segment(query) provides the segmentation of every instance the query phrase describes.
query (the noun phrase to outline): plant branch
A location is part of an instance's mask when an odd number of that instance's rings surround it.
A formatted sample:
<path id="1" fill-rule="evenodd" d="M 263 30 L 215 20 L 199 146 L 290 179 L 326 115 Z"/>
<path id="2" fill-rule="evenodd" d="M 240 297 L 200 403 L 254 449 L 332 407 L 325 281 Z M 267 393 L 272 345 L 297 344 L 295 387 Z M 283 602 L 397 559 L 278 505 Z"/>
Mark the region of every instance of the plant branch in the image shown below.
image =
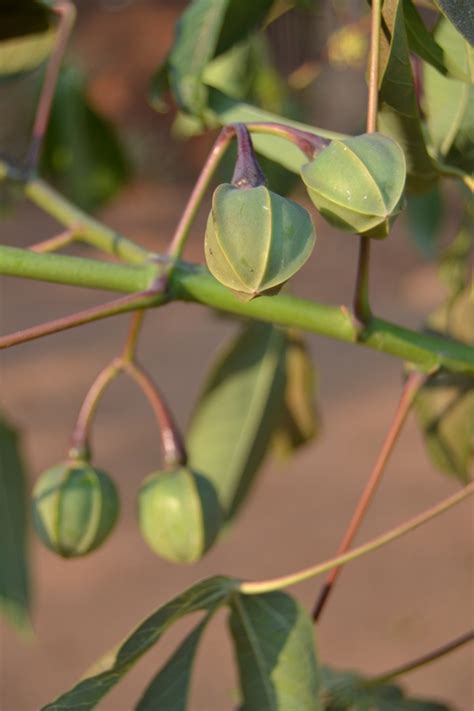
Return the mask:
<path id="1" fill-rule="evenodd" d="M 294 143 L 304 154 L 310 161 L 319 153 L 331 143 L 330 139 L 294 127 L 294 126 L 272 122 L 248 122 L 245 125 L 249 132 L 277 136 Z"/>
<path id="2" fill-rule="evenodd" d="M 158 305 L 166 300 L 166 295 L 150 290 L 125 296 L 101 305 L 92 307 L 68 316 L 59 318 L 39 325 L 17 331 L 0 338 L 0 350 L 8 348 L 40 338 L 67 330 L 99 320 L 138 309 L 147 308 L 152 305 Z"/>
<path id="3" fill-rule="evenodd" d="M 379 675 L 368 680 L 366 684 L 367 687 L 377 686 L 388 682 L 397 677 L 411 672 L 439 659 L 466 644 L 474 640 L 474 628 L 450 641 L 425 654 L 397 667 L 389 672 Z"/>
<path id="4" fill-rule="evenodd" d="M 64 0 L 55 4 L 52 9 L 59 17 L 56 42 L 47 67 L 34 121 L 31 140 L 26 164 L 28 173 L 36 170 L 40 156 L 41 148 L 46 131 L 52 103 L 61 64 L 67 44 L 76 16 L 76 9 L 72 2 Z"/>
<path id="5" fill-rule="evenodd" d="M 361 525 L 370 504 L 376 492 L 388 460 L 403 427 L 417 391 L 424 381 L 426 376 L 418 372 L 412 372 L 405 383 L 399 403 L 392 422 L 377 458 L 373 469 L 365 486 L 346 531 L 343 536 L 336 555 L 343 555 L 349 549 L 355 536 Z M 342 566 L 330 571 L 321 590 L 313 611 L 313 620 L 318 621 L 333 589 L 339 575 L 342 570 Z"/>
<path id="6" fill-rule="evenodd" d="M 280 577 L 259 582 L 244 582 L 239 587 L 240 592 L 244 594 L 259 594 L 281 589 L 304 581 L 321 574 L 337 566 L 343 565 L 378 549 L 396 540 L 431 520 L 474 494 L 474 482 L 415 517 L 347 553 L 297 572 Z"/>
<path id="7" fill-rule="evenodd" d="M 166 294 L 156 292 L 156 277 L 161 273 L 159 265 L 150 263 L 139 266 L 110 264 L 82 258 L 55 254 L 36 254 L 28 250 L 0 246 L 0 275 L 19 276 L 46 281 L 128 292 L 136 289 L 137 293 L 50 323 L 0 338 L 0 350 L 45 335 L 127 311 L 158 306 L 173 300 L 198 303 L 230 313 L 322 335 L 346 342 L 362 345 L 401 358 L 427 373 L 443 367 L 450 371 L 474 374 L 474 348 L 453 340 L 405 328 L 374 316 L 363 333 L 359 334 L 349 310 L 342 306 L 327 305 L 284 294 L 272 296 L 261 296 L 245 304 L 239 301 L 234 294 L 217 282 L 204 267 L 180 262 L 175 263 Z M 81 273 L 80 280 L 76 274 L 78 269 Z M 166 259 L 162 257 L 161 264 L 166 264 Z"/>
<path id="8" fill-rule="evenodd" d="M 35 204 L 61 224 L 67 227 L 76 229 L 78 233 L 77 239 L 87 243 L 102 251 L 128 262 L 137 264 L 142 263 L 149 258 L 149 252 L 132 241 L 84 212 L 79 208 L 69 201 L 40 178 L 34 178 L 24 183 L 24 191 L 27 197 Z M 0 163 L 0 172 L 2 167 Z"/>
<path id="9" fill-rule="evenodd" d="M 178 428 L 171 413 L 170 409 L 156 384 L 151 377 L 142 367 L 131 361 L 122 360 L 121 369 L 135 381 L 147 398 L 155 414 L 159 426 L 164 463 L 166 467 L 176 467 L 186 464 L 187 458 L 184 443 Z"/>

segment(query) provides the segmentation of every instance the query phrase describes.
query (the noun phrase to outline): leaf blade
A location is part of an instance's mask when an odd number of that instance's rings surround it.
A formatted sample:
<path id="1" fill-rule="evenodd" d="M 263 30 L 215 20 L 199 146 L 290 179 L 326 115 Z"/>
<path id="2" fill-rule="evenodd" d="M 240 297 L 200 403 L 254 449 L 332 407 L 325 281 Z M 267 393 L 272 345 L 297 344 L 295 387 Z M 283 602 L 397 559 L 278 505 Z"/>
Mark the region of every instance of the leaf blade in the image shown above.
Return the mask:
<path id="1" fill-rule="evenodd" d="M 186 711 L 192 668 L 197 649 L 203 633 L 212 616 L 215 609 L 211 609 L 205 617 L 185 638 L 165 665 L 152 680 L 142 696 L 136 707 L 136 711 L 154 711 L 158 709 L 173 709 L 173 711 Z"/>
<path id="2" fill-rule="evenodd" d="M 23 463 L 20 453 L 18 434 L 0 414 L 0 557 L 2 562 L 0 568 L 0 612 L 21 632 L 30 632 L 30 613 L 29 608 L 30 600 L 26 532 L 27 511 L 26 496 L 26 486 Z"/>
<path id="3" fill-rule="evenodd" d="M 124 676 L 143 654 L 156 644 L 166 629 L 183 616 L 199 610 L 209 610 L 222 604 L 237 586 L 237 581 L 221 576 L 216 576 L 198 583 L 156 610 L 115 649 L 103 656 L 82 680 L 55 700 L 43 707 L 42 711 L 85 711 L 95 707 L 105 694 Z"/>
<path id="4" fill-rule="evenodd" d="M 308 615 L 294 599 L 282 591 L 253 596 L 234 595 L 230 602 L 231 613 L 228 620 L 239 670 L 240 683 L 243 696 L 241 711 L 262 711 L 295 710 L 320 711 L 321 707 L 318 701 L 318 676 L 311 621 Z"/>
<path id="5" fill-rule="evenodd" d="M 284 393 L 284 364 L 285 338 L 283 333 L 269 324 L 257 324 L 247 325 L 218 360 L 212 371 L 192 418 L 187 439 L 188 454 L 191 465 L 206 475 L 216 487 L 223 509 L 228 520 L 233 517 L 245 498 L 268 449 L 278 413 L 282 405 Z"/>

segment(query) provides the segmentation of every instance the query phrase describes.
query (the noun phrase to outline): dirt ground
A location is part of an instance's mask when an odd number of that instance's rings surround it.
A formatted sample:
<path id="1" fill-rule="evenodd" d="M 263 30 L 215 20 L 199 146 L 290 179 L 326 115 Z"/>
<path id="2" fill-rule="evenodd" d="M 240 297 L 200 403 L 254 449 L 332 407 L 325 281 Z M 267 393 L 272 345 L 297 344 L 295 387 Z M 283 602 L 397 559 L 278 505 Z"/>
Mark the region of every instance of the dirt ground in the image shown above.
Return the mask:
<path id="1" fill-rule="evenodd" d="M 398 399 L 401 381 L 400 363 L 394 358 L 311 335 L 308 340 L 319 372 L 323 431 L 320 439 L 284 465 L 268 459 L 253 495 L 233 529 L 197 566 L 181 567 L 163 562 L 152 554 L 139 537 L 135 519 L 135 496 L 142 477 L 157 467 L 159 452 L 153 419 L 140 394 L 124 381 L 112 388 L 101 405 L 94 440 L 97 463 L 113 475 L 121 491 L 122 513 L 119 525 L 107 543 L 94 554 L 80 561 L 60 561 L 32 539 L 35 639 L 26 642 L 2 626 L 0 709 L 4 711 L 34 711 L 72 685 L 96 658 L 122 638 L 152 610 L 195 581 L 219 572 L 253 580 L 296 570 L 333 554 L 381 443 Z M 318 655 L 323 662 L 377 675 L 466 631 L 473 619 L 472 505 L 463 504 L 405 538 L 354 563 L 345 570 L 317 630 Z M 97 371 L 114 355 L 122 343 L 128 318 L 118 317 L 1 352 L 1 405 L 23 431 L 31 483 L 47 467 L 62 459 L 80 402 Z M 156 376 L 184 428 L 208 364 L 219 344 L 236 328 L 198 306 L 175 304 L 148 314 L 140 348 L 141 359 Z M 357 539 L 360 543 L 419 512 L 456 490 L 458 485 L 432 469 L 414 421 L 411 417 L 387 469 L 379 495 Z M 402 222 L 386 242 L 374 246 L 371 290 L 376 313 L 415 328 L 442 297 L 433 269 L 419 259 L 407 241 Z M 157 251 L 166 243 L 190 187 L 162 182 L 135 181 L 103 215 L 106 221 Z M 1 329 L 3 333 L 54 318 L 108 298 L 98 292 L 5 279 L 1 280 Z M 316 220 L 319 238 L 313 258 L 295 281 L 296 293 L 326 302 L 349 303 L 354 275 L 357 248 L 352 237 L 335 232 Z M 193 674 L 192 711 L 226 711 L 236 705 L 236 681 L 223 612 L 209 628 Z M 457 711 L 474 711 L 473 649 L 466 647 L 402 679 L 410 693 L 450 702 Z M 189 621 L 177 625 L 98 706 L 104 711 L 129 711 L 147 683 L 188 628 Z M 0 223 L 1 241 L 22 247 L 54 234 L 55 225 L 28 204 L 20 205 L 15 215 Z M 314 579 L 291 590 L 310 609 L 321 582 Z M 202 261 L 202 214 L 185 256 Z M 87 248 L 75 248 L 71 253 L 88 254 Z"/>

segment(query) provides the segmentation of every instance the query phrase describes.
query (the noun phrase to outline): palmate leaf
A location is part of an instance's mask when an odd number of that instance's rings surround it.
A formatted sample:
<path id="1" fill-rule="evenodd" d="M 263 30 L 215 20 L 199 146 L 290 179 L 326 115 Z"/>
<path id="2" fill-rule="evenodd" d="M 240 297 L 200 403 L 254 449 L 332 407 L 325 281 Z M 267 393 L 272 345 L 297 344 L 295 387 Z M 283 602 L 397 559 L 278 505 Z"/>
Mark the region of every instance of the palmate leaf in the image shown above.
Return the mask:
<path id="1" fill-rule="evenodd" d="M 318 700 L 319 684 L 314 646 L 314 633 L 309 616 L 293 598 L 282 592 L 272 592 L 254 596 L 234 595 L 230 601 L 231 612 L 229 622 L 238 666 L 242 698 L 241 711 L 322 711 Z"/>
<path id="2" fill-rule="evenodd" d="M 404 16 L 402 0 L 385 0 L 382 11 L 383 17 L 380 47 L 380 75 L 378 125 L 380 131 L 396 140 L 404 151 L 407 165 L 407 188 L 417 192 L 421 192 L 430 188 L 437 179 L 437 172 L 426 148 L 417 102 L 410 62 L 409 48 Z"/>
<path id="3" fill-rule="evenodd" d="M 445 77 L 428 64 L 424 68 L 424 103 L 431 150 L 440 163 L 460 169 L 470 176 L 474 171 L 474 51 L 466 41 L 446 19 L 442 18 L 435 29 L 434 36 L 446 55 L 451 56 L 469 76 L 469 83 Z"/>
<path id="4" fill-rule="evenodd" d="M 390 683 L 384 683 L 375 685 L 369 680 L 354 672 L 342 671 L 326 667 L 321 667 L 321 699 L 323 711 L 454 711 L 447 706 L 439 702 L 407 697 L 398 685 Z"/>
<path id="5" fill-rule="evenodd" d="M 215 486 L 226 517 L 231 519 L 242 503 L 252 484 L 268 448 L 282 407 L 285 389 L 285 358 L 286 338 L 284 332 L 268 324 L 254 323 L 247 325 L 218 360 L 200 397 L 193 415 L 187 438 L 187 446 L 190 465 L 207 476 Z"/>
<path id="6" fill-rule="evenodd" d="M 19 447 L 19 439 L 16 432 L 0 414 L 0 581 L 0 612 L 14 625 L 21 630 L 29 631 L 29 589 L 26 538 L 27 505 L 24 469 Z"/>
<path id="7" fill-rule="evenodd" d="M 94 109 L 87 96 L 85 78 L 77 66 L 69 65 L 61 71 L 53 103 L 42 159 L 42 170 L 56 181 L 66 195 L 83 209 L 94 210 L 112 197 L 128 178 L 129 171 L 124 153 L 113 126 Z"/>
<path id="8" fill-rule="evenodd" d="M 87 711 L 95 707 L 110 689 L 115 686 L 139 659 L 144 654 L 157 643 L 164 632 L 175 622 L 190 613 L 203 610 L 211 614 L 224 604 L 238 585 L 238 581 L 222 576 L 217 576 L 198 583 L 169 602 L 148 617 L 139 627 L 134 630 L 120 646 L 100 659 L 82 680 L 71 689 L 52 702 L 43 707 L 42 711 Z M 184 654 L 189 657 L 189 648 L 194 645 L 184 643 Z M 177 667 L 175 660 L 171 667 L 175 672 Z M 165 678 L 170 674 L 168 669 Z"/>

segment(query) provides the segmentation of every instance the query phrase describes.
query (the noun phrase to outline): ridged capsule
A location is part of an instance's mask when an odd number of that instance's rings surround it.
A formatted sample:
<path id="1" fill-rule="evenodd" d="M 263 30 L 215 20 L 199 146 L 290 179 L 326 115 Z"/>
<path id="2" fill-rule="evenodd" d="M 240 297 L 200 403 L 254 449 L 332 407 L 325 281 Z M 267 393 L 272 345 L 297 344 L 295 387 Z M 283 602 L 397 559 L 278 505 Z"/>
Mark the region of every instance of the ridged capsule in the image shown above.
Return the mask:
<path id="1" fill-rule="evenodd" d="M 113 482 L 106 473 L 83 462 L 64 462 L 46 471 L 38 480 L 33 491 L 33 522 L 36 532 L 42 541 L 49 549 L 66 558 L 85 555 L 100 546 L 110 533 L 118 517 L 119 505 L 117 491 Z"/>
<path id="2" fill-rule="evenodd" d="M 340 140 L 334 140 L 311 161 L 302 167 L 301 175 L 312 201 L 322 216 L 331 224 L 343 230 L 379 239 L 387 237 L 392 223 L 403 207 L 403 194 L 406 176 L 406 165 L 403 151 L 395 141 L 379 133 L 373 133 Z"/>
<path id="3" fill-rule="evenodd" d="M 216 491 L 212 483 L 201 474 L 183 466 L 177 469 L 160 471 L 151 474 L 145 479 L 139 493 L 138 512 L 140 531 L 145 541 L 155 553 L 171 561 L 181 563 L 191 563 L 201 558 L 210 547 L 216 538 L 221 524 L 221 510 Z"/>
<path id="4" fill-rule="evenodd" d="M 247 301 L 263 293 L 278 289 L 301 268 L 312 252 L 316 236 L 311 218 L 307 211 L 296 203 L 268 190 L 263 184 L 257 187 L 239 188 L 229 184 L 222 184 L 214 192 L 211 211 L 208 220 L 205 241 L 206 262 L 210 271 L 217 280 L 236 293 L 241 300 Z"/>

